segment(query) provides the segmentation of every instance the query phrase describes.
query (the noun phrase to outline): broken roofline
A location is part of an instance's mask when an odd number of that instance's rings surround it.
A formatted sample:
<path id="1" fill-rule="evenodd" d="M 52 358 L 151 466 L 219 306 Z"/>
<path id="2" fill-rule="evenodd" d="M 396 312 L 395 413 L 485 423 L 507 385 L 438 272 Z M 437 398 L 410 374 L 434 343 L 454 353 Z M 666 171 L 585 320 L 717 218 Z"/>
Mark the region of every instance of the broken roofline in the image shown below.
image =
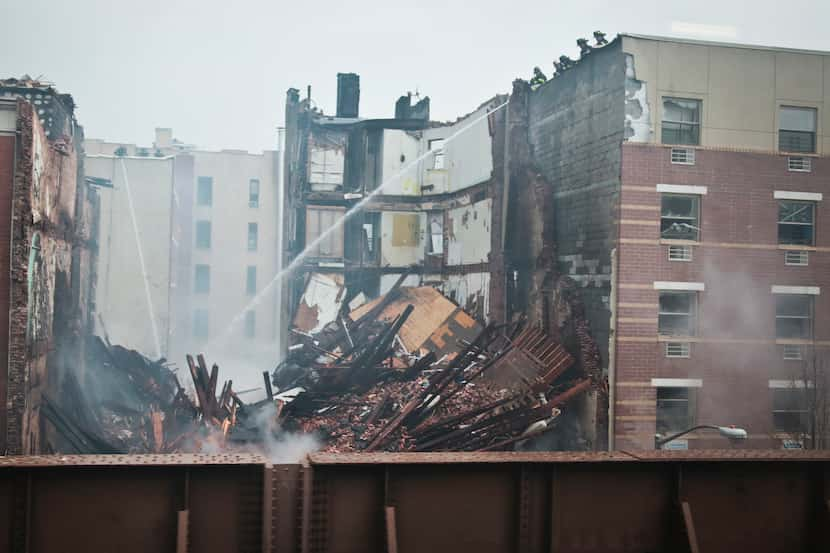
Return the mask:
<path id="1" fill-rule="evenodd" d="M 635 39 L 706 46 L 724 47 L 777 52 L 830 56 L 830 51 L 823 50 L 803 49 L 750 44 L 731 42 L 712 41 L 689 38 L 649 35 L 623 32 L 619 34 L 615 41 L 621 38 L 631 38 Z"/>
<path id="2" fill-rule="evenodd" d="M 342 128 L 347 127 L 351 129 L 386 129 L 409 130 L 423 130 L 432 126 L 431 122 L 420 119 L 395 119 L 391 118 L 377 119 L 341 118 L 327 116 L 323 116 L 313 120 L 313 124 L 320 127 L 331 128 Z"/>

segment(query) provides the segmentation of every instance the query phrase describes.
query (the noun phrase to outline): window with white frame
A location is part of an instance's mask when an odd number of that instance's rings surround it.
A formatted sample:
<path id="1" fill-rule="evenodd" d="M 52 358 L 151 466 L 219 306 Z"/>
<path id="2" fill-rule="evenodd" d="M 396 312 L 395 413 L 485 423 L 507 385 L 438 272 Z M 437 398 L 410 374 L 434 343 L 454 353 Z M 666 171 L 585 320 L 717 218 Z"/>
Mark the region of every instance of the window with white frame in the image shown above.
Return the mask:
<path id="1" fill-rule="evenodd" d="M 445 154 L 444 147 L 445 139 L 433 139 L 428 141 L 428 148 L 431 153 L 432 151 L 433 163 L 432 169 L 445 169 Z"/>
<path id="2" fill-rule="evenodd" d="M 814 230 L 815 202 L 809 201 L 785 200 L 779 200 L 778 223 L 778 238 L 779 244 L 790 245 L 814 245 Z"/>
<path id="3" fill-rule="evenodd" d="M 661 238 L 698 241 L 700 228 L 699 217 L 700 196 L 691 194 L 672 194 L 662 193 L 661 198 Z"/>
<path id="4" fill-rule="evenodd" d="M 700 145 L 701 100 L 668 97 L 664 97 L 663 102 L 662 135 L 661 139 L 663 144 L 692 145 Z"/>
<path id="5" fill-rule="evenodd" d="M 812 339 L 813 323 L 813 296 L 805 294 L 775 294 L 776 306 L 776 337 L 782 339 Z"/>
<path id="6" fill-rule="evenodd" d="M 656 429 L 658 433 L 665 436 L 685 430 L 695 426 L 696 422 L 696 389 L 687 387 L 658 387 L 656 402 Z"/>
<path id="7" fill-rule="evenodd" d="M 794 386 L 782 388 L 772 388 L 772 407 L 773 425 L 776 432 L 787 433 L 806 433 L 808 428 L 807 388 Z"/>
<path id="8" fill-rule="evenodd" d="M 212 198 L 213 178 L 209 176 L 199 176 L 197 179 L 197 192 L 196 197 L 197 201 L 197 205 L 204 206 L 212 206 Z"/>
<path id="9" fill-rule="evenodd" d="M 695 336 L 697 332 L 697 292 L 691 291 L 660 291 L 659 298 L 658 331 L 661 335 L 679 336 Z"/>
<path id="10" fill-rule="evenodd" d="M 816 153 L 817 112 L 816 108 L 788 106 L 781 106 L 779 113 L 779 150 L 785 152 Z"/>

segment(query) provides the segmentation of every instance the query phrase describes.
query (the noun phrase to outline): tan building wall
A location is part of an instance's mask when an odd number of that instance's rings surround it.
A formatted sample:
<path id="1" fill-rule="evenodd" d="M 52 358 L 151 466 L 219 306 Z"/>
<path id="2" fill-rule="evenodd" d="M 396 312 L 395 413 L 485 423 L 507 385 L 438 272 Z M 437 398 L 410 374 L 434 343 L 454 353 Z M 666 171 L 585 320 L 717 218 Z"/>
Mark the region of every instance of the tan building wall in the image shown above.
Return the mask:
<path id="1" fill-rule="evenodd" d="M 91 155 L 87 152 L 84 168 L 87 176 L 109 179 L 113 188 L 99 187 L 101 211 L 96 297 L 96 332 L 101 334 L 106 330 L 112 343 L 119 344 L 138 350 L 148 356 L 168 355 L 170 256 L 171 194 L 173 183 L 173 158 L 114 157 L 107 155 Z M 145 289 L 144 281 L 126 188 L 127 179 L 131 187 L 135 218 L 145 263 L 153 312 L 157 328 L 160 351 L 157 351 Z"/>
<path id="2" fill-rule="evenodd" d="M 652 141 L 660 144 L 662 111 L 661 98 L 667 96 L 702 100 L 701 129 L 701 145 L 705 147 L 724 147 L 774 152 L 778 150 L 779 106 L 817 107 L 816 152 L 830 155 L 830 111 L 825 106 L 830 107 L 830 53 L 802 51 L 665 39 L 623 35 L 623 51 L 633 56 L 634 77 L 645 84 Z"/>

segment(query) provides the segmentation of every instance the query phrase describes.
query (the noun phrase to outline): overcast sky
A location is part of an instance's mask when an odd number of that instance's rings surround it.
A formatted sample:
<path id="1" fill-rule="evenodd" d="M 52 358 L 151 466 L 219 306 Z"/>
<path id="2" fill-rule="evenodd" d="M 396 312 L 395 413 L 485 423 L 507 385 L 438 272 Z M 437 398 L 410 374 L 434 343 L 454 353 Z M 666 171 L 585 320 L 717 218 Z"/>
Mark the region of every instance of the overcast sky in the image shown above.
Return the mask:
<path id="1" fill-rule="evenodd" d="M 536 64 L 550 76 L 552 60 L 563 54 L 577 56 L 576 38 L 600 29 L 612 36 L 620 32 L 683 36 L 715 40 L 829 50 L 830 0 L 693 0 L 586 1 L 524 0 L 495 1 L 409 0 L 272 1 L 255 0 L 24 0 L 4 0 L 0 22 L 0 77 L 27 75 L 54 82 L 61 91 L 71 93 L 79 106 L 77 114 L 89 137 L 150 145 L 155 127 L 173 127 L 176 138 L 208 149 L 239 148 L 254 151 L 275 148 L 275 128 L 283 124 L 285 90 L 311 85 L 313 99 L 328 113 L 335 112 L 336 72 L 358 72 L 361 76 L 361 116 L 392 117 L 396 98 L 415 89 L 432 98 L 432 119 L 447 120 L 469 112 L 491 95 L 509 91 L 513 78 L 528 77 Z"/>

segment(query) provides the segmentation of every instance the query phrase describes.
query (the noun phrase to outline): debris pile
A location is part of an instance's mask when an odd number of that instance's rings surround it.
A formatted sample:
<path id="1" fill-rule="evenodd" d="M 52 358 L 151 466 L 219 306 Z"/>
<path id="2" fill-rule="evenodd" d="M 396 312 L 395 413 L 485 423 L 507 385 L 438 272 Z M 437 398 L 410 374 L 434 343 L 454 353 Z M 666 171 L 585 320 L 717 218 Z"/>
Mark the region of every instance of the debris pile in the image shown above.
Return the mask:
<path id="1" fill-rule="evenodd" d="M 327 451 L 473 451 L 506 449 L 552 429 L 564 404 L 593 386 L 592 378 L 578 366 L 566 350 L 540 330 L 520 322 L 502 327 L 482 327 L 464 311 L 431 287 L 408 288 L 401 286 L 405 274 L 385 296 L 345 312 L 343 283 L 312 274 L 302 299 L 293 330 L 295 341 L 286 360 L 274 372 L 274 383 L 280 390 L 292 390 L 292 400 L 280 406 L 280 427 L 286 431 L 317 434 Z M 327 306 L 318 305 L 326 298 L 330 300 Z"/>
<path id="2" fill-rule="evenodd" d="M 480 451 L 512 449 L 558 427 L 565 404 L 596 385 L 596 375 L 584 369 L 564 347 L 537 328 L 520 321 L 509 325 L 484 327 L 432 287 L 403 288 L 403 276 L 386 295 L 369 302 L 362 298 L 347 305 L 344 285 L 336 279 L 312 275 L 293 327 L 294 342 L 286 358 L 272 374 L 264 372 L 265 399 L 254 403 L 243 403 L 229 379 L 220 386 L 218 365 L 209 366 L 203 355 L 186 357 L 189 376 L 183 387 L 179 374 L 164 361 L 152 361 L 135 352 L 94 337 L 87 346 L 88 365 L 83 388 L 74 378 L 65 379 L 62 407 L 44 396 L 43 411 L 64 441 L 62 449 L 80 453 L 190 452 L 264 448 L 288 436 L 311 435 L 324 450 L 333 452 L 384 451 Z"/>

